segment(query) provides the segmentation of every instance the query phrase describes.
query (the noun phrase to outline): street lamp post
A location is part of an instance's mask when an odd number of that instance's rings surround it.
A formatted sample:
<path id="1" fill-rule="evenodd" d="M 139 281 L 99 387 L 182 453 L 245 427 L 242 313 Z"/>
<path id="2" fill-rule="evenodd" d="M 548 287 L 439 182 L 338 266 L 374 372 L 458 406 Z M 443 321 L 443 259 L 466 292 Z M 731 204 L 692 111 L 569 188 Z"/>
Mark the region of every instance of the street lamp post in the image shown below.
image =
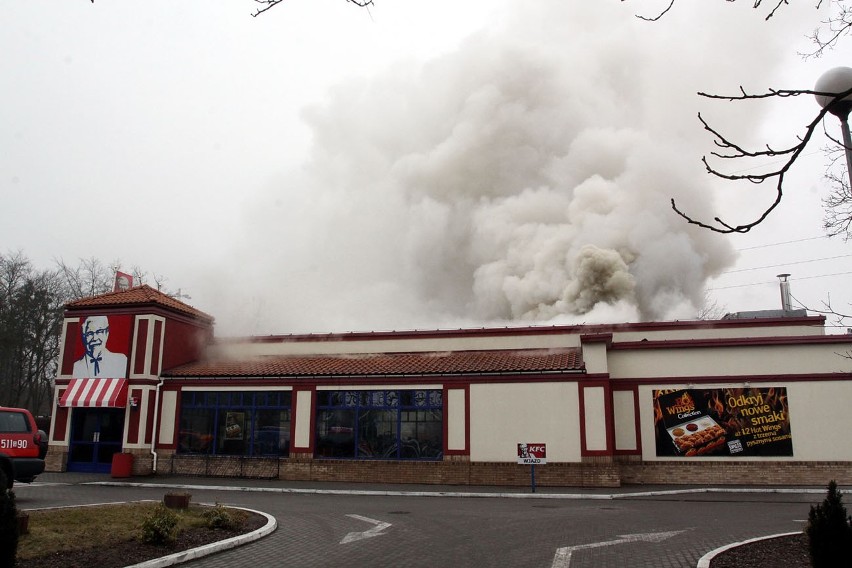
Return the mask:
<path id="1" fill-rule="evenodd" d="M 835 101 L 836 95 L 852 89 L 852 67 L 836 67 L 823 74 L 816 82 L 815 91 L 821 93 L 835 93 L 835 96 L 820 94 L 816 95 L 817 102 L 824 108 L 828 107 L 828 111 L 838 117 L 840 121 L 850 186 L 852 189 L 852 138 L 848 122 L 848 117 L 852 108 L 852 94 Z"/>

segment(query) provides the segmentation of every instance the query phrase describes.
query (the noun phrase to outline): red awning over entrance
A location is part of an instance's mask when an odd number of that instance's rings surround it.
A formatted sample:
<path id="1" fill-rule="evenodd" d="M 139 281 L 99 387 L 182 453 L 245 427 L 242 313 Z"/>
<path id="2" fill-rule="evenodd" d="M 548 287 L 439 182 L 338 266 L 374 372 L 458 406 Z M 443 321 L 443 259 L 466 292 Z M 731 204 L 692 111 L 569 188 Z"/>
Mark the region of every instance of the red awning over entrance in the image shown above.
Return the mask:
<path id="1" fill-rule="evenodd" d="M 59 407 L 90 407 L 113 408 L 124 408 L 127 404 L 127 379 L 109 379 L 84 378 L 80 379 L 72 379 L 60 400 Z"/>

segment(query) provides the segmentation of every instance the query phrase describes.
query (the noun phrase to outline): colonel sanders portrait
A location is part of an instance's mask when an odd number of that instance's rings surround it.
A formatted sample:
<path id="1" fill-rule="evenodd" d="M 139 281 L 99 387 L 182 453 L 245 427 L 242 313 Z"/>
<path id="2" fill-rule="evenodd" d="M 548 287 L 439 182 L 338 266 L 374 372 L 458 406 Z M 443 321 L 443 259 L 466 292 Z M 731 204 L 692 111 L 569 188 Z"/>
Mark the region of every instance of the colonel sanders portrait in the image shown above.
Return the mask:
<path id="1" fill-rule="evenodd" d="M 90 316 L 85 319 L 81 328 L 82 340 L 86 352 L 82 358 L 74 363 L 72 376 L 76 378 L 125 378 L 127 374 L 127 357 L 123 354 L 110 352 L 107 348 L 107 342 L 109 335 L 109 322 L 107 316 Z"/>

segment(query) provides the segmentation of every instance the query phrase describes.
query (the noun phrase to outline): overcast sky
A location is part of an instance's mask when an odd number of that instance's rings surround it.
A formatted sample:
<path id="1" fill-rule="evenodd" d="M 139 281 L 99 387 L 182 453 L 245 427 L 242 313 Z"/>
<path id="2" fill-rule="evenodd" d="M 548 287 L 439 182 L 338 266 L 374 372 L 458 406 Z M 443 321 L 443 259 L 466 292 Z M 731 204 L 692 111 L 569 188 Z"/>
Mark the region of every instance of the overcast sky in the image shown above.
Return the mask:
<path id="1" fill-rule="evenodd" d="M 40 268 L 91 257 L 167 276 L 166 286 L 190 295 L 188 303 L 216 317 L 219 335 L 684 319 L 694 317 L 706 291 L 724 312 L 780 308 L 776 273 L 791 272 L 793 295 L 814 308 L 829 298 L 839 308 L 849 308 L 852 245 L 822 237 L 820 200 L 828 191 L 819 139 L 789 177 L 786 199 L 768 221 L 747 235 L 720 236 L 689 226 L 670 212 L 670 197 L 695 216 L 747 223 L 773 200 L 773 186 L 737 186 L 708 177 L 699 159 L 714 147 L 695 116 L 698 112 L 737 140 L 757 146 L 790 144 L 819 109 L 810 96 L 774 103 L 723 103 L 700 99 L 695 92 L 736 93 L 738 89 L 811 88 L 823 71 L 849 62 L 848 44 L 820 59 L 803 60 L 796 53 L 810 49 L 805 37 L 827 14 L 807 2 L 783 8 L 767 23 L 750 2 L 681 2 L 660 22 L 648 23 L 633 17 L 668 3 L 651 0 L 542 0 L 531 4 L 494 0 L 382 2 L 366 11 L 342 0 L 287 0 L 256 19 L 252 1 L 70 0 L 10 0 L 0 4 L 0 193 L 0 251 L 21 251 Z M 731 171 L 744 171 L 754 164 L 734 164 Z"/>

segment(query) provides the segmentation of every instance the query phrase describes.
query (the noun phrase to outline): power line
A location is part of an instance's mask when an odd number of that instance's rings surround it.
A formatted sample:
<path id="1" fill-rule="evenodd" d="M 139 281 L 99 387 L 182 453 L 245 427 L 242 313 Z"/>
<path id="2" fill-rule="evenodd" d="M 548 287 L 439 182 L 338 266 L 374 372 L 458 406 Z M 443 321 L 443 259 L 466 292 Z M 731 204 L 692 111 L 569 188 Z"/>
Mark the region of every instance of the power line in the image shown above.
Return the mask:
<path id="1" fill-rule="evenodd" d="M 727 286 L 719 287 L 706 288 L 707 291 L 711 291 L 731 289 L 748 287 L 755 286 L 771 284 L 776 283 L 773 281 L 769 281 L 765 282 L 761 282 L 745 284 Z"/>
<path id="2" fill-rule="evenodd" d="M 826 277 L 840 276 L 852 274 L 852 271 L 848 272 L 845 272 L 829 274 L 810 276 L 806 277 L 796 278 L 795 279 L 791 278 L 791 281 L 797 281 L 814 279 Z"/>
<path id="3" fill-rule="evenodd" d="M 795 240 L 764 244 L 765 245 L 759 245 L 737 249 L 738 252 L 777 246 L 796 243 L 829 238 L 826 234 L 821 236 L 817 236 L 799 239 Z"/>
<path id="4" fill-rule="evenodd" d="M 771 268 L 775 268 L 823 261 L 850 257 L 852 254 L 847 254 L 845 255 L 841 255 L 816 259 L 805 260 L 793 262 L 771 265 L 757 267 L 732 270 L 721 273 L 723 274 L 727 274 L 757 270 Z"/>
<path id="5" fill-rule="evenodd" d="M 708 291 L 717 290 L 721 290 L 765 285 L 770 284 L 776 284 L 778 281 L 767 281 L 763 282 L 760 282 L 736 285 L 717 287 L 707 288 Z M 815 279 L 828 277 L 850 275 L 852 271 L 846 272 L 819 275 L 797 278 L 790 278 L 791 283 L 792 282 Z"/>

